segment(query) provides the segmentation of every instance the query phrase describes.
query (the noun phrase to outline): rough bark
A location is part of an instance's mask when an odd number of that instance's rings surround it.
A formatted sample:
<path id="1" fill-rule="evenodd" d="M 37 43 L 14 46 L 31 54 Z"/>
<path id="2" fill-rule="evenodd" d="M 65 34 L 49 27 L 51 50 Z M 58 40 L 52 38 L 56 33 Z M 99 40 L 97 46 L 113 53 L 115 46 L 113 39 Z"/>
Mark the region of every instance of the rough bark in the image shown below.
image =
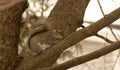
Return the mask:
<path id="1" fill-rule="evenodd" d="M 17 45 L 18 47 L 19 37 L 19 33 L 21 18 L 21 16 L 24 11 L 26 7 L 26 2 L 27 4 L 26 0 L 4 0 L 0 1 L 0 70 L 10 70 L 11 67 L 10 67 L 15 59 L 18 55 L 18 49 Z"/>
<path id="2" fill-rule="evenodd" d="M 89 2 L 89 0 L 70 0 L 66 1 L 62 0 L 58 0 L 57 4 L 56 5 L 49 16 L 47 20 L 49 23 L 50 21 L 51 28 L 55 33 L 57 35 L 62 35 L 58 33 L 60 32 L 58 31 L 62 31 L 59 33 L 62 33 L 64 38 L 65 37 L 66 37 L 70 34 L 76 31 L 76 29 L 82 25 L 83 23 L 83 19 L 85 11 L 86 8 Z"/>

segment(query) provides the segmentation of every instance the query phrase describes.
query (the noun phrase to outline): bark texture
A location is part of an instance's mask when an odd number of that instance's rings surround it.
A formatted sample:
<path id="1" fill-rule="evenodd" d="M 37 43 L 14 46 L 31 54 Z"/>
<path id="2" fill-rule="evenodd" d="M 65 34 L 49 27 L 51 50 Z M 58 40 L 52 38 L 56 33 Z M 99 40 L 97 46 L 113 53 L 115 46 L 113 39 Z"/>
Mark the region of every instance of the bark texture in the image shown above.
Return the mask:
<path id="1" fill-rule="evenodd" d="M 11 1 L 7 0 L 8 1 L 10 2 L 6 2 L 6 1 L 4 2 L 3 0 L 1 1 L 0 2 L 0 70 L 10 70 L 10 67 L 15 59 L 18 55 L 18 50 L 19 34 L 20 24 L 21 20 L 21 16 L 24 11 L 26 7 L 26 3 L 28 2 L 21 0 L 15 0 L 17 1 L 11 0 L 13 1 L 9 0 Z"/>
<path id="2" fill-rule="evenodd" d="M 62 0 L 58 0 L 57 4 L 56 5 L 49 16 L 47 20 L 49 23 L 50 21 L 51 29 L 55 32 L 56 36 L 62 36 L 63 34 L 63 38 L 66 37 L 72 33 L 75 32 L 77 28 L 81 26 L 83 23 L 83 19 L 85 11 L 86 8 L 89 2 L 89 0 L 70 0 L 66 1 Z M 60 34 L 61 32 L 62 34 L 62 35 Z M 58 38 L 59 40 L 59 37 Z"/>

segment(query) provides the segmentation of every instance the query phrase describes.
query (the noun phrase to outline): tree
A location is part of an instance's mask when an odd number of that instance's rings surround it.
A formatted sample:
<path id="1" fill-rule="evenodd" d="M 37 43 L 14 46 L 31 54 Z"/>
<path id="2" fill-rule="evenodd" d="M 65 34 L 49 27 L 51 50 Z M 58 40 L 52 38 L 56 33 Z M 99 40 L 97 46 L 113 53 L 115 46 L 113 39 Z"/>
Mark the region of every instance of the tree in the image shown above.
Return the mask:
<path id="1" fill-rule="evenodd" d="M 97 32 L 109 25 L 120 17 L 120 8 L 119 8 L 107 15 L 106 15 L 101 19 L 93 24 L 78 31 L 75 30 L 79 27 L 82 27 L 84 14 L 88 4 L 90 0 L 66 0 L 68 1 L 62 0 L 58 0 L 58 1 L 54 8 L 51 12 L 49 16 L 44 22 L 45 25 L 41 25 L 34 29 L 32 31 L 33 35 L 37 30 L 37 34 L 33 37 L 34 36 L 30 36 L 29 43 L 31 45 L 34 47 L 37 47 L 33 45 L 33 44 L 37 42 L 36 37 L 42 38 L 39 35 L 43 33 L 42 31 L 45 30 L 50 31 L 55 35 L 53 36 L 59 40 L 59 42 L 52 47 L 45 51 L 41 54 L 36 56 L 30 54 L 26 49 L 19 55 L 18 54 L 18 47 L 17 47 L 19 39 L 19 33 L 21 20 L 21 16 L 24 11 L 27 7 L 27 0 L 18 0 L 14 1 L 8 0 L 6 1 L 0 1 L 0 22 L 1 20 L 0 29 L 0 50 L 1 48 L 0 55 L 0 64 L 1 70 L 38 70 L 36 69 L 42 70 L 65 70 L 72 67 L 94 59 L 104 55 L 113 51 L 120 48 L 120 46 L 119 48 L 120 43 L 119 41 L 115 42 L 111 42 L 111 44 L 101 49 L 83 56 L 79 57 L 64 63 L 56 66 L 52 66 L 58 58 L 63 51 L 71 46 L 84 39 L 88 37 L 96 35 L 97 36 L 98 36 Z"/>

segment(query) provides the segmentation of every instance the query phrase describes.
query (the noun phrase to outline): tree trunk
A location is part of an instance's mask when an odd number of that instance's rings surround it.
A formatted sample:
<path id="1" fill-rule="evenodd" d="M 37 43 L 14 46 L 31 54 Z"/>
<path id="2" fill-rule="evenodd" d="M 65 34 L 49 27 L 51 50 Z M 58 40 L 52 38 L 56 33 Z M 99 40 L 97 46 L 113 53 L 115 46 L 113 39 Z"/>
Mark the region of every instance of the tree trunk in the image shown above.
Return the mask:
<path id="1" fill-rule="evenodd" d="M 20 0 L 15 0 L 17 1 L 11 0 L 13 1 L 9 0 L 8 0 L 4 2 L 3 0 L 1 1 L 0 2 L 0 70 L 10 70 L 10 67 L 15 59 L 18 55 L 18 50 L 19 34 L 20 24 L 21 20 L 21 16 L 26 7 L 25 6 L 26 3 L 25 0 L 24 1 Z M 8 1 L 10 2 L 7 2 Z"/>

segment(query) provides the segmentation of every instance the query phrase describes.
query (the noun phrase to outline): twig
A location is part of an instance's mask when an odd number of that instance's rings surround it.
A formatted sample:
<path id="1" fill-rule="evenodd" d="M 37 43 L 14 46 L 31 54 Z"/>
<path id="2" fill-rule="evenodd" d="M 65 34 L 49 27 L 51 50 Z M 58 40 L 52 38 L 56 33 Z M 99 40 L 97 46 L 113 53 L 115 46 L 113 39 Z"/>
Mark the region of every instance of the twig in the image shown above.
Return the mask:
<path id="1" fill-rule="evenodd" d="M 111 26 L 109 24 L 108 28 L 109 27 L 112 34 L 117 41 L 119 41 L 113 30 Z"/>
<path id="2" fill-rule="evenodd" d="M 114 42 L 105 37 L 101 35 L 97 34 L 96 35 L 96 36 L 104 40 L 109 43 L 113 43 Z"/>

